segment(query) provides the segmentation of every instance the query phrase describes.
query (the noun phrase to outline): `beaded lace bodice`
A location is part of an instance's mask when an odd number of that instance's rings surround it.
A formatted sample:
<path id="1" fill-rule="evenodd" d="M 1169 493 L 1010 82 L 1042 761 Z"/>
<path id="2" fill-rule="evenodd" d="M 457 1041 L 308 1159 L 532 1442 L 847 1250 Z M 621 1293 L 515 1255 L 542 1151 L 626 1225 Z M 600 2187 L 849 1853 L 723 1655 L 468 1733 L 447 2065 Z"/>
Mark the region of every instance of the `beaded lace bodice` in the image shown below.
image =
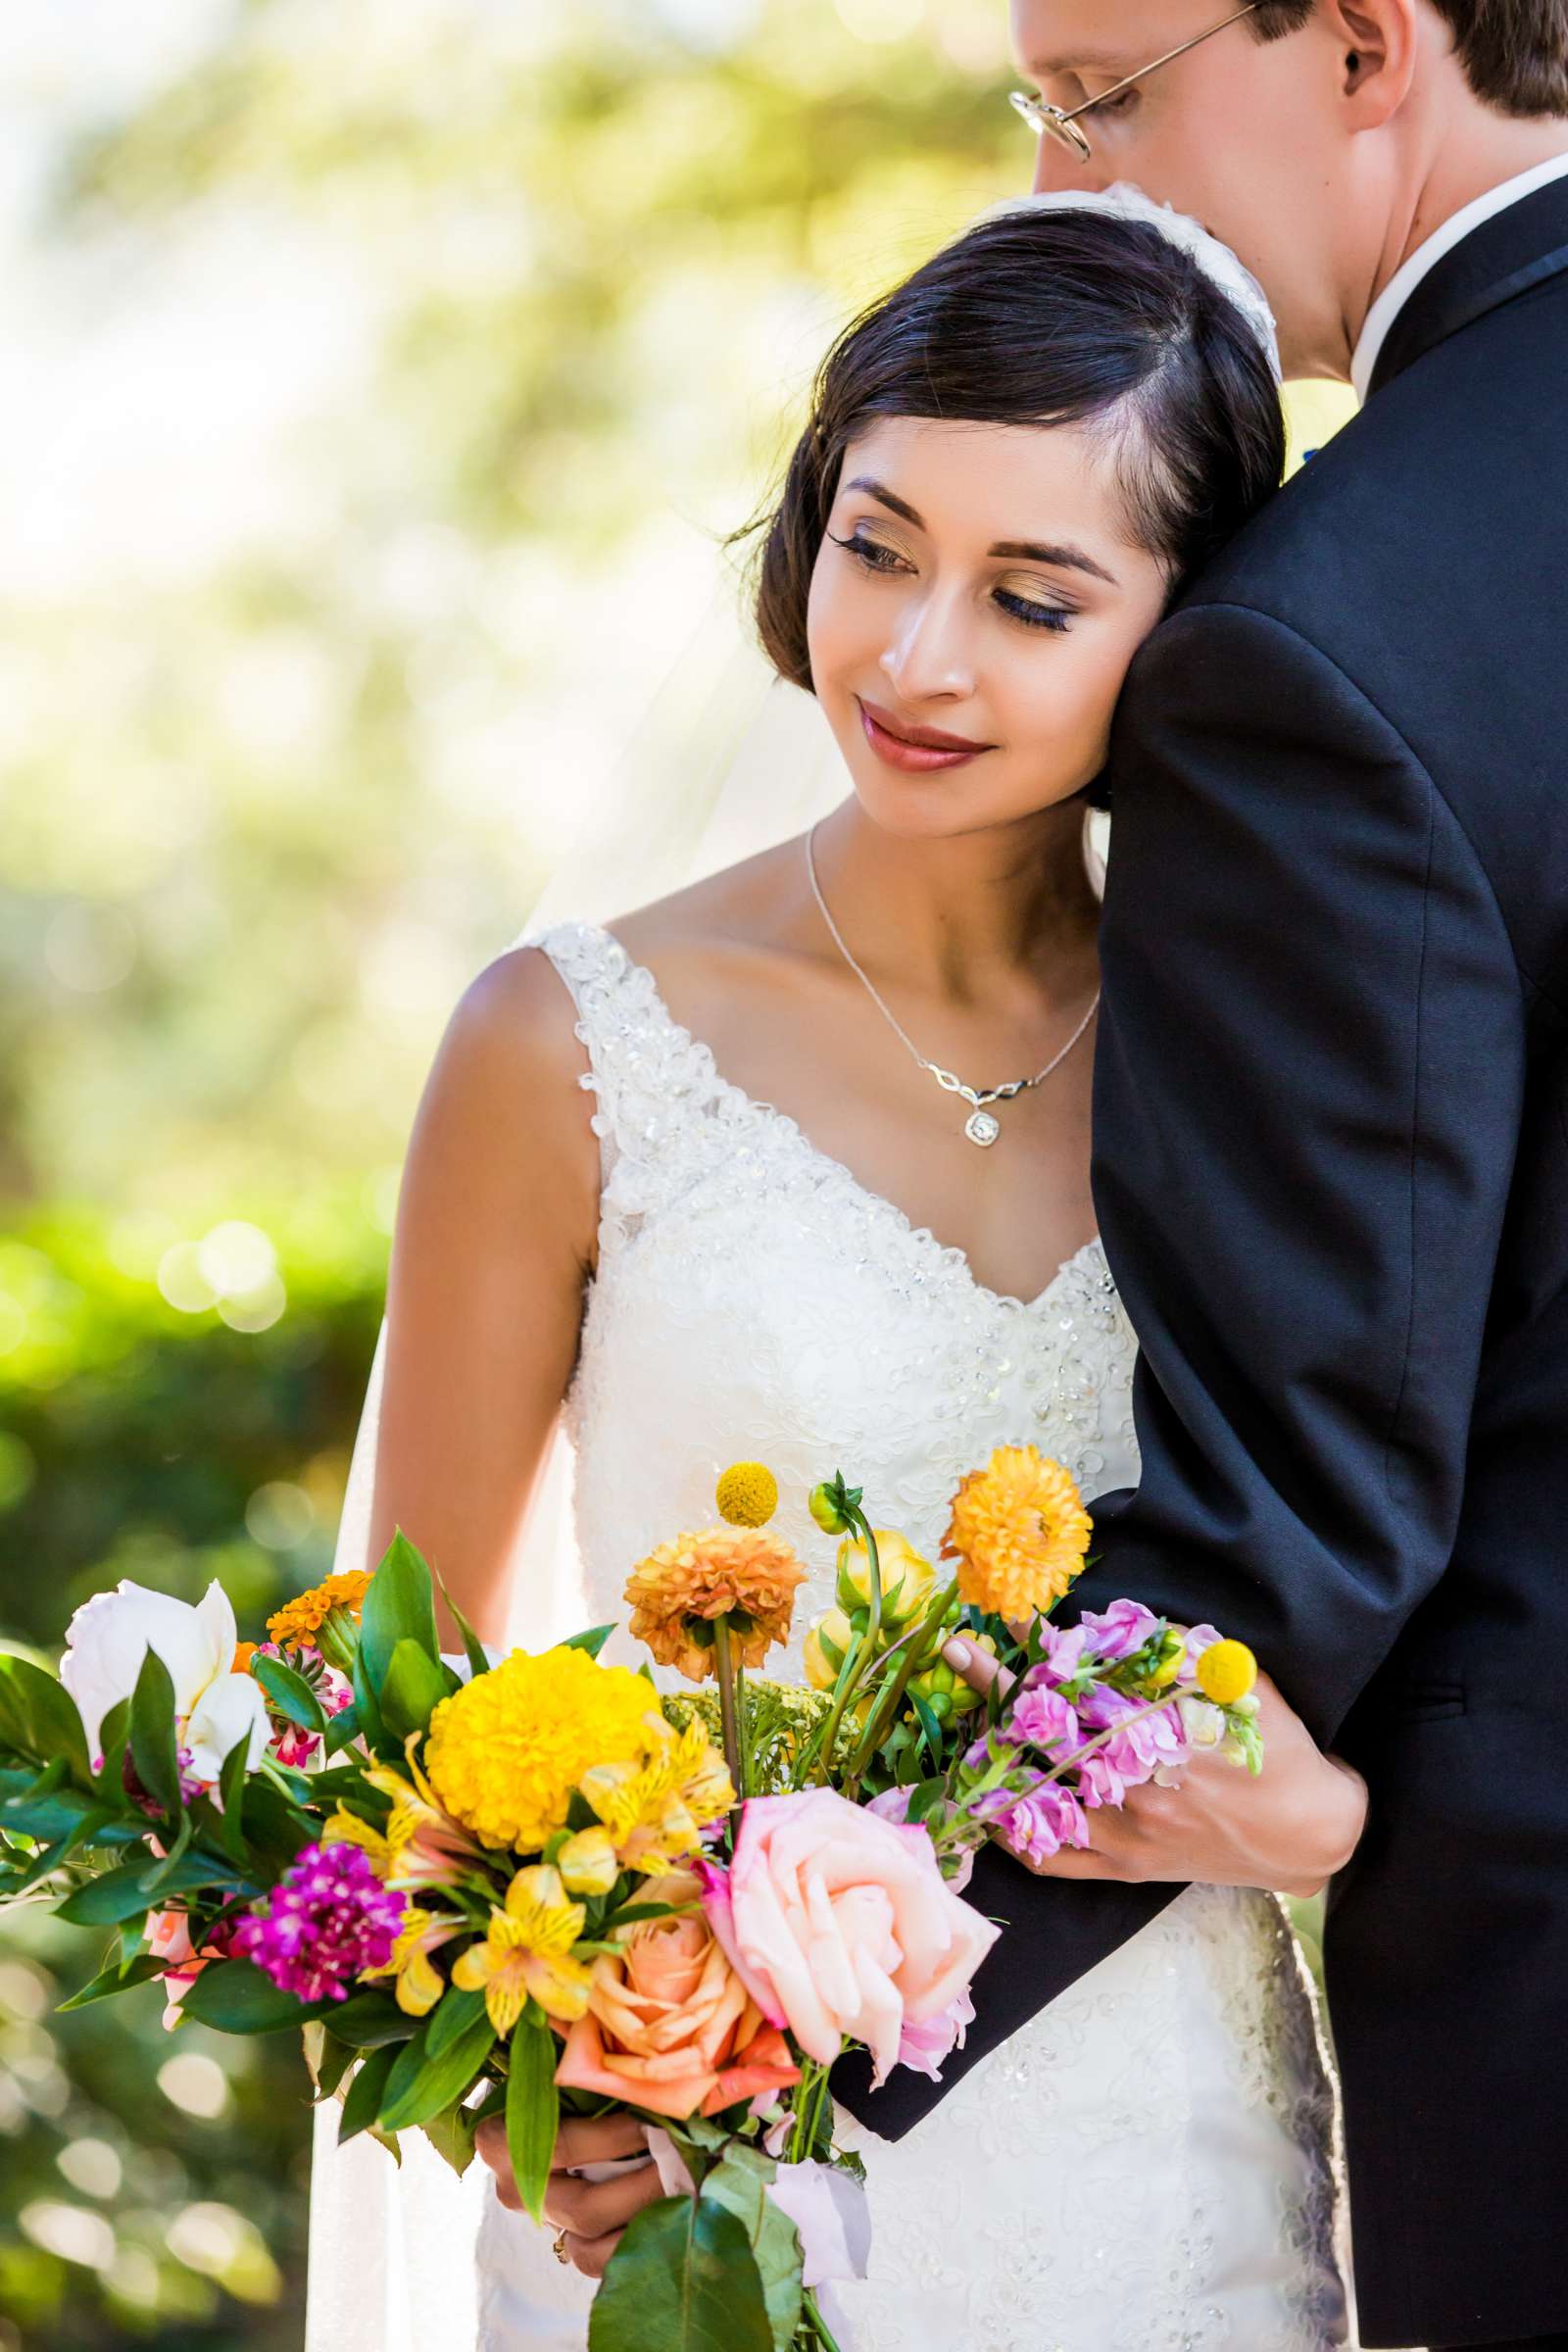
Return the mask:
<path id="1" fill-rule="evenodd" d="M 799 1642 L 811 1614 L 831 1602 L 831 1551 L 805 1510 L 810 1486 L 839 1467 L 864 1487 L 869 1509 L 934 1558 L 956 1482 L 999 1445 L 1033 1440 L 1069 1466 L 1088 1497 L 1137 1479 L 1129 1383 L 1136 1343 L 1097 1240 L 1078 1251 L 1032 1301 L 999 1294 L 977 1282 L 961 1250 L 944 1245 L 812 1145 L 796 1121 L 723 1079 L 709 1049 L 670 1016 L 650 974 L 604 929 L 570 921 L 525 937 L 545 949 L 575 1000 L 604 1167 L 598 1259 L 565 1414 L 576 1459 L 576 1527 L 593 1609 L 621 1615 L 621 1586 L 638 1556 L 677 1530 L 712 1523 L 715 1475 L 733 1458 L 763 1458 L 778 1475 L 782 1500 L 775 1524 L 813 1572 L 797 1604 L 794 1646 L 767 1671 L 799 1674 Z"/>
<path id="2" fill-rule="evenodd" d="M 622 1618 L 624 1578 L 642 1553 L 676 1531 L 712 1523 L 715 1474 L 733 1458 L 764 1458 L 780 1478 L 779 1528 L 810 1568 L 790 1652 L 766 1670 L 798 1678 L 805 1625 L 831 1597 L 832 1550 L 804 1508 L 810 1484 L 838 1467 L 864 1486 L 869 1508 L 934 1557 L 956 1481 L 999 1444 L 1032 1440 L 1070 1467 L 1090 1498 L 1138 1476 L 1130 1392 L 1136 1344 L 1098 1241 L 1079 1250 L 1032 1301 L 990 1292 L 965 1260 L 816 1149 L 794 1120 L 730 1084 L 611 933 L 566 921 L 521 937 L 546 951 L 574 1000 L 602 1150 L 600 1248 L 565 1414 L 575 1457 L 575 1527 L 595 1619 Z M 840 2114 L 839 2138 L 866 2153 L 873 2227 L 871 2278 L 844 2297 L 858 2352 L 1319 2352 L 1343 2342 L 1344 2307 L 1334 2250 L 1333 2101 L 1298 1953 L 1273 1897 L 1195 1886 L 966 2076 L 925 2123 L 891 2146 Z M 544 2237 L 492 2204 L 480 2238 L 481 2352 L 585 2345 L 587 2288 L 552 2261 Z M 622 1631 L 605 1654 L 639 1659 Z"/>

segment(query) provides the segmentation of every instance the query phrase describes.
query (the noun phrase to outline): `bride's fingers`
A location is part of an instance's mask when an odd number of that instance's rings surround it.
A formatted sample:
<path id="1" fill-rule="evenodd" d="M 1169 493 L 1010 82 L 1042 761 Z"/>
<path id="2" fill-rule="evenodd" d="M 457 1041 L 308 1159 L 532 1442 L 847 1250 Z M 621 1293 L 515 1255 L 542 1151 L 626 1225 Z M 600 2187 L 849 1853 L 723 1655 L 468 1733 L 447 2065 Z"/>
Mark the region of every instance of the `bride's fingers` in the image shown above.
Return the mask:
<path id="1" fill-rule="evenodd" d="M 573 2239 L 592 2240 L 618 2232 L 644 2206 L 662 2197 L 664 2192 L 656 2167 L 651 2162 L 609 2180 L 591 2182 L 563 2172 L 551 2173 L 544 2199 L 544 2218 L 554 2229 L 566 2230 Z"/>
<path id="2" fill-rule="evenodd" d="M 971 1689 L 984 1695 L 995 1686 L 1004 1698 L 1011 1689 L 1017 1677 L 1000 1666 L 990 1653 L 962 1637 L 954 1636 L 943 1644 L 942 1655 L 945 1661 Z"/>

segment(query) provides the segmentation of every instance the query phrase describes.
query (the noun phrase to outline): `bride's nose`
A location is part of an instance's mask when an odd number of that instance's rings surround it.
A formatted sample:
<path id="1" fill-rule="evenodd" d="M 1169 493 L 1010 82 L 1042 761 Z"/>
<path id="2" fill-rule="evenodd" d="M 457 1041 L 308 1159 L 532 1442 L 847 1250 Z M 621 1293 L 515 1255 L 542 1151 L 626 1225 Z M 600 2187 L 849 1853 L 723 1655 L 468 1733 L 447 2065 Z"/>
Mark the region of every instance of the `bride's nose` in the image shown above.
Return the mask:
<path id="1" fill-rule="evenodd" d="M 880 665 L 906 707 L 929 698 L 967 699 L 975 691 L 975 665 L 964 613 L 951 599 L 924 597 L 906 606 L 895 634 L 880 656 Z"/>

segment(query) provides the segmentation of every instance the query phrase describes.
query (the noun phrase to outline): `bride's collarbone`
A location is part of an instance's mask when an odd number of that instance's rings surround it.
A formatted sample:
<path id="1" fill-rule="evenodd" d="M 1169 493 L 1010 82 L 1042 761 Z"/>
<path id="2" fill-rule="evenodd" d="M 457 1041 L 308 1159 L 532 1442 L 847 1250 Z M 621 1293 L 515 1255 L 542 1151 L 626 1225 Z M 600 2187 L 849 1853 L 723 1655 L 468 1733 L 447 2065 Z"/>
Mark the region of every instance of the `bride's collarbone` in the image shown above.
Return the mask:
<path id="1" fill-rule="evenodd" d="M 718 1077 L 744 1097 L 760 1118 L 780 1120 L 802 1149 L 845 1171 L 859 1190 L 963 1255 L 975 1283 L 1002 1296 L 1033 1300 L 1096 1232 L 1090 1189 L 1089 1057 L 1071 1058 L 1041 1086 L 990 1106 L 997 1139 L 982 1149 L 964 1133 L 973 1106 L 922 1069 L 870 1004 L 810 961 L 744 943 L 702 943 L 637 935 L 643 926 L 627 923 L 614 928 L 627 953 L 651 974 L 663 1015 L 709 1051 Z M 979 1090 L 1014 1074 L 982 1066 L 957 1072 Z"/>

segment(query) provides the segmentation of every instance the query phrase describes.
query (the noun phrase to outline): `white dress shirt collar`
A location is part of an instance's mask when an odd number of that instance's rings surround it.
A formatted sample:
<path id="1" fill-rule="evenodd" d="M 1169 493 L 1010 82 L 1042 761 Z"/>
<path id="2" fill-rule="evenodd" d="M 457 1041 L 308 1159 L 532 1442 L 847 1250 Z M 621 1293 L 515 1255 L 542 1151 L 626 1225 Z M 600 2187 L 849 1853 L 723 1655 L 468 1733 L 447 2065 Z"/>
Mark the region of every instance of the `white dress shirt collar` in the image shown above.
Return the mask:
<path id="1" fill-rule="evenodd" d="M 1368 313 L 1351 357 L 1351 379 L 1358 398 L 1364 404 L 1378 356 L 1394 320 L 1419 283 L 1445 255 L 1486 220 L 1559 177 L 1568 176 L 1567 151 L 1514 176 L 1479 196 L 1450 217 L 1407 258 L 1375 300 Z"/>

